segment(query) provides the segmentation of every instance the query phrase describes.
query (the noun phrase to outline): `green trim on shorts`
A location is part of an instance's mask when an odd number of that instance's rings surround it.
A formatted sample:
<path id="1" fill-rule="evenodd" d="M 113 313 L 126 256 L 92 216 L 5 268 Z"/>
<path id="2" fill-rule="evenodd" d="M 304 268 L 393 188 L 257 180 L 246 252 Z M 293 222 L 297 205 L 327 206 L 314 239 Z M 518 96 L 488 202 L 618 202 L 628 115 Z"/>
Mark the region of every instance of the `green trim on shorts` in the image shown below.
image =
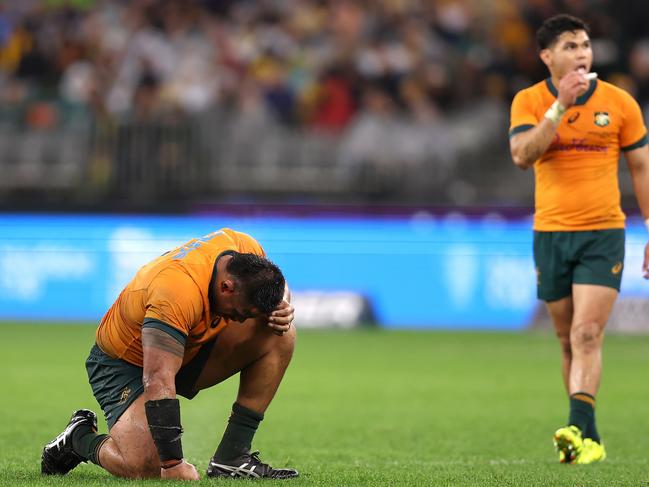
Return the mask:
<path id="1" fill-rule="evenodd" d="M 537 276 L 537 297 L 545 301 L 554 301 L 572 295 L 572 284 L 589 284 L 605 286 L 619 291 L 623 272 L 625 233 L 624 229 L 608 229 L 604 230 L 547 232 L 534 231 L 534 254 Z"/>

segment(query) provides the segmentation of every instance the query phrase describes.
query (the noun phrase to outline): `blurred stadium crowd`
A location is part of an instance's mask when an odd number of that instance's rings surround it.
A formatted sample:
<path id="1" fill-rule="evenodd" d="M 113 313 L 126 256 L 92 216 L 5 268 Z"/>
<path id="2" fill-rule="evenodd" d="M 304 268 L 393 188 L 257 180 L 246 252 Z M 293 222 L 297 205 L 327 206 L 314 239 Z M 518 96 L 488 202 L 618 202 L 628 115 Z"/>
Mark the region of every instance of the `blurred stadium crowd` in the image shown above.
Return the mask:
<path id="1" fill-rule="evenodd" d="M 521 201 L 513 183 L 494 191 L 483 165 L 506 168 L 506 129 L 509 103 L 515 91 L 547 76 L 537 56 L 533 32 L 546 16 L 565 11 L 586 19 L 591 24 L 597 70 L 600 76 L 629 90 L 645 106 L 649 100 L 649 15 L 640 0 L 615 1 L 611 0 L 257 0 L 24 0 L 0 3 L 0 164 L 8 176 L 0 186 L 4 190 L 85 186 L 114 191 L 116 187 L 140 194 L 159 191 L 182 196 L 199 182 L 216 182 L 235 195 L 283 193 L 291 197 L 327 193 L 338 199 L 372 195 L 376 198 L 427 198 L 434 203 L 481 204 L 488 198 L 504 204 Z M 479 182 L 492 189 L 481 197 L 475 186 Z M 289 168 L 294 179 L 279 179 Z M 155 190 L 147 185 L 160 174 Z"/>

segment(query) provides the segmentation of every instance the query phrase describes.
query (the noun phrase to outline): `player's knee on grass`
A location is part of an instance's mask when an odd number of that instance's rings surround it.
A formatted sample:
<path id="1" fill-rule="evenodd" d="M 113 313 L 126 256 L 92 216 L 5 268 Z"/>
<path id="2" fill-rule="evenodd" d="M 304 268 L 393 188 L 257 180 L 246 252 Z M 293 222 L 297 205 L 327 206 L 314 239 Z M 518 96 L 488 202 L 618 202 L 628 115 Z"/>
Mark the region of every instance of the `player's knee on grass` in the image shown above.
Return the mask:
<path id="1" fill-rule="evenodd" d="M 155 446 L 150 438 L 144 438 L 144 433 L 139 436 L 136 434 L 128 437 L 113 436 L 103 444 L 99 453 L 99 459 L 102 467 L 114 475 L 121 477 L 132 478 L 160 478 L 160 460 Z M 143 428 L 139 430 L 143 432 Z"/>
<path id="2" fill-rule="evenodd" d="M 145 452 L 140 448 L 131 448 L 127 445 L 122 445 L 118 450 L 117 445 L 113 444 L 111 449 L 107 444 L 108 449 L 100 454 L 101 463 L 104 468 L 115 475 L 122 477 L 139 479 L 156 478 L 160 478 L 160 461 L 156 451 Z"/>
<path id="3" fill-rule="evenodd" d="M 139 458 L 131 458 L 127 466 L 128 476 L 131 478 L 140 478 L 144 479 L 149 478 L 160 478 L 160 461 L 157 455 L 154 456 L 156 457 L 150 456 Z"/>
<path id="4" fill-rule="evenodd" d="M 114 442 L 106 442 L 102 447 L 99 457 L 101 466 L 112 474 L 119 477 L 139 479 L 160 477 L 160 462 L 156 452 L 156 455 L 144 453 L 140 450 L 130 449 L 127 446 L 119 450 Z"/>

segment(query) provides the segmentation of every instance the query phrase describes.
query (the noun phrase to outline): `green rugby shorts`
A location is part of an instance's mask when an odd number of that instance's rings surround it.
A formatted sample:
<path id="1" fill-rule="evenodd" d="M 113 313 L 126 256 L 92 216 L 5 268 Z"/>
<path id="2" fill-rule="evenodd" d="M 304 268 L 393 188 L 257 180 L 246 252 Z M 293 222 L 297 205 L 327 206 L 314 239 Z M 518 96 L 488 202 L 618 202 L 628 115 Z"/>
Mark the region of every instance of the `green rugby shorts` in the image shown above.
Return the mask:
<path id="1" fill-rule="evenodd" d="M 605 286 L 619 290 L 622 277 L 625 247 L 625 229 L 609 229 L 605 230 L 581 231 L 534 232 L 534 256 L 537 278 L 537 297 L 545 301 L 553 301 L 572 295 L 572 284 L 589 284 Z"/>
<path id="2" fill-rule="evenodd" d="M 104 353 L 96 344 L 92 347 L 86 362 L 86 368 L 92 391 L 104 414 L 109 430 L 134 401 L 145 391 L 142 381 L 143 369 L 120 359 L 113 358 Z M 180 369 L 175 378 L 177 394 L 190 399 L 196 396 L 198 392 L 194 386 L 209 357 L 216 340 L 203 344 L 196 356 L 187 364 Z"/>

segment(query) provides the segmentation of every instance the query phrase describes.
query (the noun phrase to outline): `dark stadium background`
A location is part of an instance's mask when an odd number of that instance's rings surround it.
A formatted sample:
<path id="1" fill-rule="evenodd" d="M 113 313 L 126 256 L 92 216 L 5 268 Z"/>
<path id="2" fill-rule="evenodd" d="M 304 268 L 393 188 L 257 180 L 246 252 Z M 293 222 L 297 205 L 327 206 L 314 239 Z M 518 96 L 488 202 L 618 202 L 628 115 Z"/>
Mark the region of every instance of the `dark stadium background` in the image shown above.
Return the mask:
<path id="1" fill-rule="evenodd" d="M 136 267 L 157 253 L 226 224 L 254 233 L 284 268 L 301 301 L 303 326 L 374 321 L 386 326 L 427 327 L 522 328 L 545 320 L 535 301 L 529 225 L 533 196 L 533 174 L 515 170 L 508 153 L 508 108 L 514 92 L 547 76 L 536 54 L 534 30 L 545 17 L 564 10 L 583 17 L 591 24 L 596 70 L 600 77 L 630 90 L 649 114 L 649 41 L 645 27 L 649 14 L 643 2 L 581 1 L 279 1 L 28 1 L 0 3 L 0 261 L 2 266 L 0 319 L 98 319 Z M 637 269 L 645 234 L 637 219 L 631 218 L 622 309 L 613 317 L 613 327 L 638 328 L 647 292 Z M 399 317 L 390 296 L 390 281 L 399 275 L 410 284 L 410 314 Z M 630 215 L 638 215 L 628 173 L 621 163 L 622 202 Z M 336 305 L 342 310 L 340 319 L 326 316 Z"/>

